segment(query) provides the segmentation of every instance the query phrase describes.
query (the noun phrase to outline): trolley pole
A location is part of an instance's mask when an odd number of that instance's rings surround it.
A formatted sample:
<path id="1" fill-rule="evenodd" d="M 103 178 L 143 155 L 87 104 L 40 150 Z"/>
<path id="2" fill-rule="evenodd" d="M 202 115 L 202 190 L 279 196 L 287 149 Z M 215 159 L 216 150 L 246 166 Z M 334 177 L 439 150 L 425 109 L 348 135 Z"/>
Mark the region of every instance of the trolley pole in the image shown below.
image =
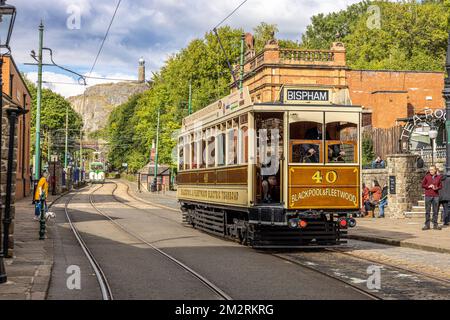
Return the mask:
<path id="1" fill-rule="evenodd" d="M 42 20 L 39 27 L 39 39 L 38 62 L 38 71 L 37 94 L 37 99 L 36 122 L 36 132 L 35 137 L 36 135 L 35 152 L 35 181 L 34 185 L 36 189 L 36 187 L 40 177 L 41 160 L 40 157 L 41 153 L 40 146 L 40 136 L 41 112 L 42 90 L 42 62 L 43 40 L 44 26 Z"/>
<path id="2" fill-rule="evenodd" d="M 443 94 L 446 104 L 446 113 L 447 117 L 446 124 L 447 139 L 446 150 L 446 173 L 447 177 L 450 177 L 450 29 L 449 31 L 449 35 L 447 52 L 446 63 L 446 69 L 448 77 L 445 80 L 445 82 Z"/>
<path id="3" fill-rule="evenodd" d="M 245 45 L 245 34 L 243 33 L 241 37 L 241 41 L 240 60 L 240 76 L 239 85 L 239 89 L 242 93 L 243 89 L 244 69 L 244 65 Z"/>

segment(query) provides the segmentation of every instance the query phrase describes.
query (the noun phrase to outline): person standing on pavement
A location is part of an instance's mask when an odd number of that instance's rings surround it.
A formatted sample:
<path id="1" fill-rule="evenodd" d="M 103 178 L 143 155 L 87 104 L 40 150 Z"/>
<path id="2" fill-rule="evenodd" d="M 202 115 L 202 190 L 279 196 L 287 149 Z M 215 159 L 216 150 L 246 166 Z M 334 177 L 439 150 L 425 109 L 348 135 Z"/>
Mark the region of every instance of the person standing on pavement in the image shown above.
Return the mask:
<path id="1" fill-rule="evenodd" d="M 431 210 L 433 210 L 433 215 L 432 219 L 433 225 L 433 229 L 437 230 L 441 230 L 438 224 L 439 197 L 439 192 L 442 188 L 441 180 L 442 176 L 438 175 L 436 166 L 432 165 L 429 169 L 429 171 L 424 178 L 422 182 L 422 187 L 425 192 L 426 221 L 424 226 L 422 230 L 430 230 L 430 218 Z"/>
<path id="2" fill-rule="evenodd" d="M 45 211 L 46 213 L 48 209 L 46 200 L 48 196 L 48 189 L 49 185 L 47 180 L 49 176 L 49 173 L 45 171 L 40 179 L 36 188 L 36 191 L 34 195 L 35 205 L 35 215 L 34 220 L 39 220 L 40 215 L 41 207 L 42 203 L 45 207 Z M 43 201 L 41 203 L 41 199 L 42 197 Z"/>
<path id="3" fill-rule="evenodd" d="M 384 183 L 382 191 L 381 198 L 379 204 L 379 218 L 383 218 L 385 217 L 384 212 L 385 207 L 388 205 L 388 188 L 387 183 Z"/>
<path id="4" fill-rule="evenodd" d="M 441 221 L 442 222 L 444 226 L 448 226 L 450 221 L 450 212 L 449 208 L 450 200 L 450 178 L 447 178 L 446 174 L 442 172 L 441 177 L 442 189 L 439 190 L 439 206 L 442 205 L 443 207 L 443 211 Z"/>

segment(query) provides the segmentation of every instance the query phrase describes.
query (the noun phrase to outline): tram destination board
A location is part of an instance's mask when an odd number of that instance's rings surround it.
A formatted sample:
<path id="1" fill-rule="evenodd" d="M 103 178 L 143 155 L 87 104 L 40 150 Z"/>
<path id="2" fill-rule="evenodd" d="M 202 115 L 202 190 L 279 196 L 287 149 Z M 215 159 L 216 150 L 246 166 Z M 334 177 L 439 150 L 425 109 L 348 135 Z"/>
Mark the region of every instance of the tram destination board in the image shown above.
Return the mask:
<path id="1" fill-rule="evenodd" d="M 330 91 L 328 90 L 306 89 L 292 88 L 287 88 L 284 93 L 284 102 L 289 104 L 302 103 L 326 103 L 330 101 Z"/>

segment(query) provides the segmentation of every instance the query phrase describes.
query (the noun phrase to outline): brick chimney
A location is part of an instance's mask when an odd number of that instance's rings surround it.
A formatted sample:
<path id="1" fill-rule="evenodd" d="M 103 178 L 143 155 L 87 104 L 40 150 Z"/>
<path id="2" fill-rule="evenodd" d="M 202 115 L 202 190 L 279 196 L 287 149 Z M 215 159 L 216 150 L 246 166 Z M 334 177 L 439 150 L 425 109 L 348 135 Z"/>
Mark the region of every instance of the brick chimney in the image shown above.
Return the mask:
<path id="1" fill-rule="evenodd" d="M 139 60 L 138 75 L 138 82 L 143 83 L 145 82 L 145 61 L 142 56 Z"/>

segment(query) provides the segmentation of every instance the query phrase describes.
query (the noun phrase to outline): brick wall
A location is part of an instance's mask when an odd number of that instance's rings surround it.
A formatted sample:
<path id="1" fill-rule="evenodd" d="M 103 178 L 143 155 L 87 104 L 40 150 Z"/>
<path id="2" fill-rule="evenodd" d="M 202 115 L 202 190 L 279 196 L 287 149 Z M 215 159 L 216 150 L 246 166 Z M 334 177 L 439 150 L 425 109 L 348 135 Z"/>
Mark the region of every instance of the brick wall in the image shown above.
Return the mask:
<path id="1" fill-rule="evenodd" d="M 426 108 L 441 109 L 444 107 L 444 101 L 442 95 L 444 80 L 444 74 L 437 72 L 379 71 L 355 70 L 351 70 L 347 72 L 347 83 L 349 87 L 352 104 L 361 105 L 366 109 L 372 111 L 372 126 L 378 128 L 389 128 L 395 125 L 397 119 L 407 117 Z"/>

